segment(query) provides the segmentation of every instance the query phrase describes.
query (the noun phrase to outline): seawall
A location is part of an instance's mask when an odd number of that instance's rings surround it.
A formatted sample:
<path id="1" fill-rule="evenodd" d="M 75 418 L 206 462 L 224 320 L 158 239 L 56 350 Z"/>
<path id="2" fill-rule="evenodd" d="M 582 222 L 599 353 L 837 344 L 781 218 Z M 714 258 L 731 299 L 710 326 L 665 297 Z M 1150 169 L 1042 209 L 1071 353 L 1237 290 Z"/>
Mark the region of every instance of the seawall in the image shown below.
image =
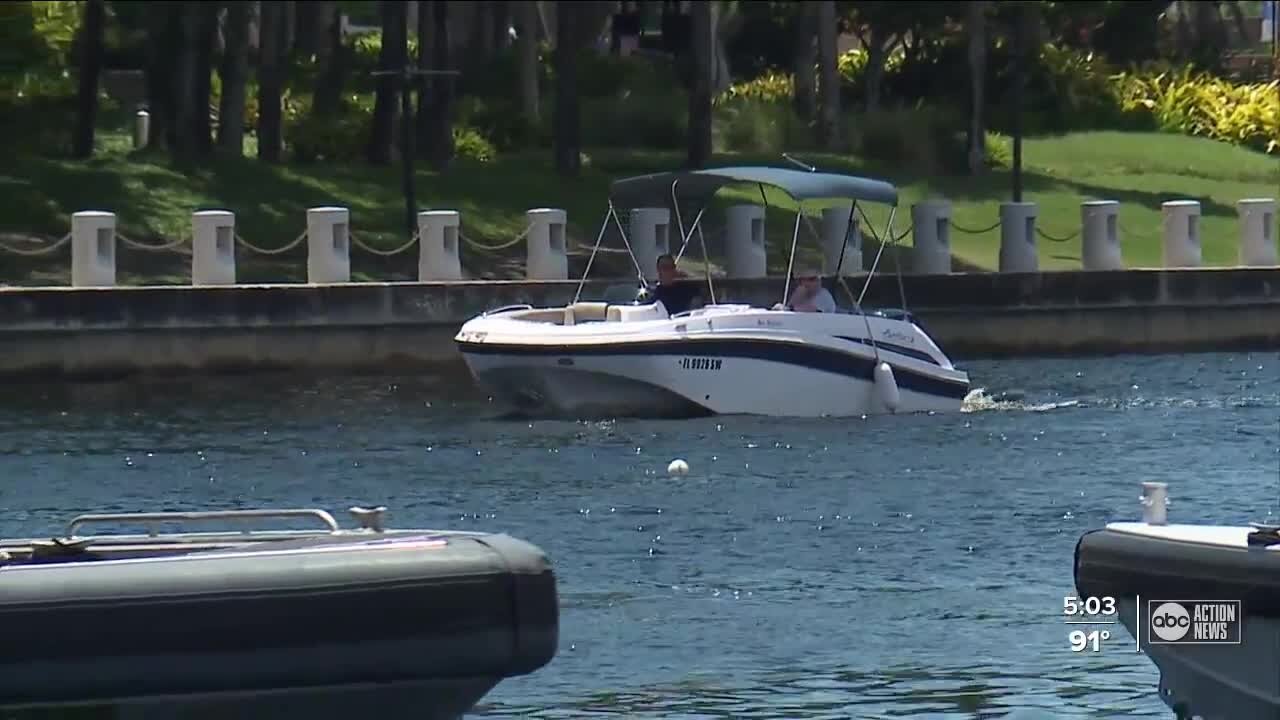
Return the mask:
<path id="1" fill-rule="evenodd" d="M 142 374 L 254 372 L 277 370 L 332 372 L 441 372 L 464 369 L 451 340 L 461 323 L 484 310 L 508 304 L 557 305 L 572 300 L 578 282 L 477 281 L 441 283 L 361 283 L 326 285 L 241 285 L 216 287 L 0 288 L 0 379 L 96 379 Z M 902 276 L 908 307 L 952 358 L 1280 348 L 1280 267 L 1180 270 L 1131 270 L 1107 272 L 986 273 Z M 782 278 L 716 281 L 717 300 L 771 305 L 783 296 Z M 898 277 L 878 275 L 869 290 L 863 306 L 900 307 Z M 636 287 L 634 281 L 588 281 L 582 299 L 626 296 Z M 861 278 L 847 280 L 852 293 L 861 291 Z M 849 294 L 838 288 L 837 298 L 846 305 Z"/>

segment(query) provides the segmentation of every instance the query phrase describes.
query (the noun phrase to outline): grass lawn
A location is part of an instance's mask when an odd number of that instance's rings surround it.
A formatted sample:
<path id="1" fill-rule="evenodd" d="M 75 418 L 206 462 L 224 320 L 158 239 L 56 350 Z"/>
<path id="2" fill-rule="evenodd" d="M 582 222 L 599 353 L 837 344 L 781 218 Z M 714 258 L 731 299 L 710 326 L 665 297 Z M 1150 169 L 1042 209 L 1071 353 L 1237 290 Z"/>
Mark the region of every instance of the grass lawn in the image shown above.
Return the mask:
<path id="1" fill-rule="evenodd" d="M 399 167 L 261 164 L 250 158 L 222 158 L 184 175 L 155 154 L 131 154 L 122 135 L 102 135 L 98 157 L 88 162 L 12 156 L 0 171 L 0 245 L 35 250 L 68 233 L 72 211 L 92 209 L 115 211 L 121 235 L 139 244 L 158 245 L 190 235 L 190 212 L 221 207 L 236 212 L 238 234 L 255 246 L 268 249 L 285 246 L 304 230 L 306 207 L 337 204 L 351 209 L 353 235 L 368 245 L 387 250 L 406 243 Z M 1200 200 L 1205 265 L 1234 265 L 1238 247 L 1237 199 L 1280 196 L 1280 159 L 1213 141 L 1174 135 L 1097 132 L 1024 141 L 1024 199 L 1040 203 L 1039 228 L 1064 242 L 1039 239 L 1042 269 L 1080 268 L 1080 202 L 1091 199 L 1120 200 L 1122 246 L 1129 267 L 1155 267 L 1161 264 L 1160 203 L 1171 199 Z M 525 229 L 524 211 L 536 207 L 560 207 L 568 211 L 572 252 L 570 275 L 580 275 L 604 216 L 610 179 L 679 167 L 681 153 L 588 148 L 588 164 L 578 179 L 562 180 L 552 172 L 548 151 L 504 156 L 489 164 L 459 164 L 447 174 L 417 173 L 419 209 L 458 209 L 463 215 L 463 264 L 469 278 L 518 278 L 523 276 L 524 243 L 496 251 L 480 248 L 508 243 Z M 910 223 L 910 205 L 925 196 L 942 195 L 954 201 L 954 225 L 968 229 L 988 228 L 998 220 L 998 204 L 1011 195 L 1007 168 L 980 177 L 911 177 L 846 158 L 813 155 L 803 158 L 820 169 L 885 177 L 899 185 L 902 197 L 895 227 L 900 234 Z M 190 276 L 190 243 L 163 251 L 120 248 L 117 258 L 117 280 L 123 284 L 188 284 Z M 27 257 L 0 250 L 0 285 L 68 285 L 71 253 L 66 245 L 50 255 Z M 305 282 L 305 243 L 279 255 L 262 256 L 243 248 L 237 249 L 240 282 Z M 352 249 L 353 280 L 415 280 L 417 247 L 389 258 Z M 996 269 L 999 247 L 999 228 L 980 233 L 952 232 L 953 253 L 963 268 Z M 771 272 L 784 272 L 793 218 L 787 198 L 771 190 L 768 235 Z M 631 277 L 630 264 L 615 237 L 592 270 L 592 277 Z M 710 211 L 704 221 L 713 262 L 722 261 L 722 214 Z M 712 164 L 764 163 L 786 165 L 780 157 L 717 155 Z M 718 205 L 736 201 L 759 202 L 758 189 L 724 189 Z M 802 227 L 801 243 L 809 260 L 820 256 L 816 240 Z M 870 205 L 865 210 L 880 231 L 888 209 Z M 701 252 L 695 238 L 689 250 L 690 269 L 700 273 Z"/>

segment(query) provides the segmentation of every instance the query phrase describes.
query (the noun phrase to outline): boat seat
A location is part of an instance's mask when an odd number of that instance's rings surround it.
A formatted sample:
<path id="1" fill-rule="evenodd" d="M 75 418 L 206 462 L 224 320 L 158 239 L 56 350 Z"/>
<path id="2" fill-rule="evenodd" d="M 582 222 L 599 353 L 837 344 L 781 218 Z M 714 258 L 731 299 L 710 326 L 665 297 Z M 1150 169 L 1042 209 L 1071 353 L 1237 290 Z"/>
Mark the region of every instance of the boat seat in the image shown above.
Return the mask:
<path id="1" fill-rule="evenodd" d="M 659 301 L 653 303 L 638 305 L 613 305 L 608 308 L 607 322 L 630 322 L 659 319 L 665 319 L 669 317 L 664 305 Z"/>
<path id="2" fill-rule="evenodd" d="M 608 314 L 609 304 L 602 302 L 578 302 L 565 307 L 564 314 L 564 325 L 569 326 L 579 322 L 604 321 Z"/>

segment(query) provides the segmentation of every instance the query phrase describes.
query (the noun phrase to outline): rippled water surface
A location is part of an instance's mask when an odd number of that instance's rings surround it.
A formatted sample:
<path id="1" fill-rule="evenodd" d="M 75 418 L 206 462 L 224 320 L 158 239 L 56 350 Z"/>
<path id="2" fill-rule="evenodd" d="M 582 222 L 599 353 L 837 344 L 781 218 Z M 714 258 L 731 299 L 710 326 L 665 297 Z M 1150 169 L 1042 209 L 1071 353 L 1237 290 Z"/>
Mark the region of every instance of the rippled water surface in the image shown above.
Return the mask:
<path id="1" fill-rule="evenodd" d="M 679 421 L 537 422 L 510 420 L 449 384 L 421 378 L 230 379 L 66 387 L 4 387 L 0 400 L 0 534 L 51 534 L 76 512 L 304 505 L 339 510 L 357 503 L 386 503 L 394 524 L 505 531 L 545 548 L 556 565 L 563 599 L 561 649 L 554 662 L 534 675 L 503 682 L 476 711 L 480 717 L 795 718 L 1170 717 L 1155 695 L 1156 672 L 1120 632 L 1098 653 L 1072 654 L 1060 613 L 1064 595 L 1072 593 L 1071 554 L 1078 535 L 1112 520 L 1137 518 L 1140 481 L 1169 481 L 1174 520 L 1241 523 L 1275 514 L 1280 496 L 1280 353 L 971 362 L 964 365 L 985 392 L 963 414 L 804 421 L 734 417 Z M 675 456 L 688 459 L 690 475 L 671 479 L 664 469 Z"/>

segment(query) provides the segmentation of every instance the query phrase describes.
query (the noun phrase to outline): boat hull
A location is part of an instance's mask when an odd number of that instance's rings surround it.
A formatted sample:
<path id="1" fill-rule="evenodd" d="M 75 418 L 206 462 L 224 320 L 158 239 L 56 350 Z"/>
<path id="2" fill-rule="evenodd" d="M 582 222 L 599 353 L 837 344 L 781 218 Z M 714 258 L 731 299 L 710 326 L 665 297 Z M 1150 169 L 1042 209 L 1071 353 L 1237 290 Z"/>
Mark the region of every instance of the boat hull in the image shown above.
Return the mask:
<path id="1" fill-rule="evenodd" d="M 639 342 L 595 348 L 574 347 L 540 348 L 461 342 L 459 348 L 477 382 L 496 398 L 524 411 L 556 415 L 694 416 L 704 414 L 748 414 L 803 417 L 850 416 L 897 412 L 959 411 L 969 388 L 967 381 L 956 381 L 899 365 L 894 368 L 899 400 L 895 409 L 887 408 L 876 388 L 874 376 L 875 359 L 858 349 L 840 350 L 798 343 L 718 338 L 665 342 Z"/>
<path id="2" fill-rule="evenodd" d="M 556 416 L 683 416 L 705 414 L 738 414 L 799 417 L 854 416 L 893 412 L 959 411 L 969 390 L 968 376 L 956 368 L 913 321 L 877 314 L 801 313 L 739 305 L 716 305 L 668 317 L 660 304 L 620 305 L 577 303 L 563 308 L 519 308 L 496 310 L 465 323 L 454 340 L 477 383 L 499 401 L 525 411 Z"/>
<path id="3" fill-rule="evenodd" d="M 0 566 L 0 623 L 6 638 L 0 652 L 0 714 L 69 707 L 115 708 L 132 717 L 191 717 L 209 707 L 224 711 L 223 717 L 348 717 L 364 715 L 373 704 L 393 714 L 437 719 L 458 718 L 502 679 L 535 671 L 553 658 L 558 638 L 558 611 L 554 577 L 540 549 L 506 535 L 391 533 L 289 541 L 250 551 L 218 550 L 173 557 L 117 559 Z"/>
<path id="4" fill-rule="evenodd" d="M 1140 523 L 1116 523 L 1106 529 L 1087 533 L 1077 542 L 1074 572 L 1079 597 L 1115 598 L 1120 622 L 1161 673 L 1159 693 L 1162 700 L 1181 717 L 1199 716 L 1206 720 L 1280 718 L 1280 551 L 1248 546 L 1246 539 L 1252 527 L 1150 526 Z M 1178 644 L 1152 643 L 1149 614 L 1152 601 L 1154 600 L 1239 601 L 1241 616 L 1240 644 Z"/>

